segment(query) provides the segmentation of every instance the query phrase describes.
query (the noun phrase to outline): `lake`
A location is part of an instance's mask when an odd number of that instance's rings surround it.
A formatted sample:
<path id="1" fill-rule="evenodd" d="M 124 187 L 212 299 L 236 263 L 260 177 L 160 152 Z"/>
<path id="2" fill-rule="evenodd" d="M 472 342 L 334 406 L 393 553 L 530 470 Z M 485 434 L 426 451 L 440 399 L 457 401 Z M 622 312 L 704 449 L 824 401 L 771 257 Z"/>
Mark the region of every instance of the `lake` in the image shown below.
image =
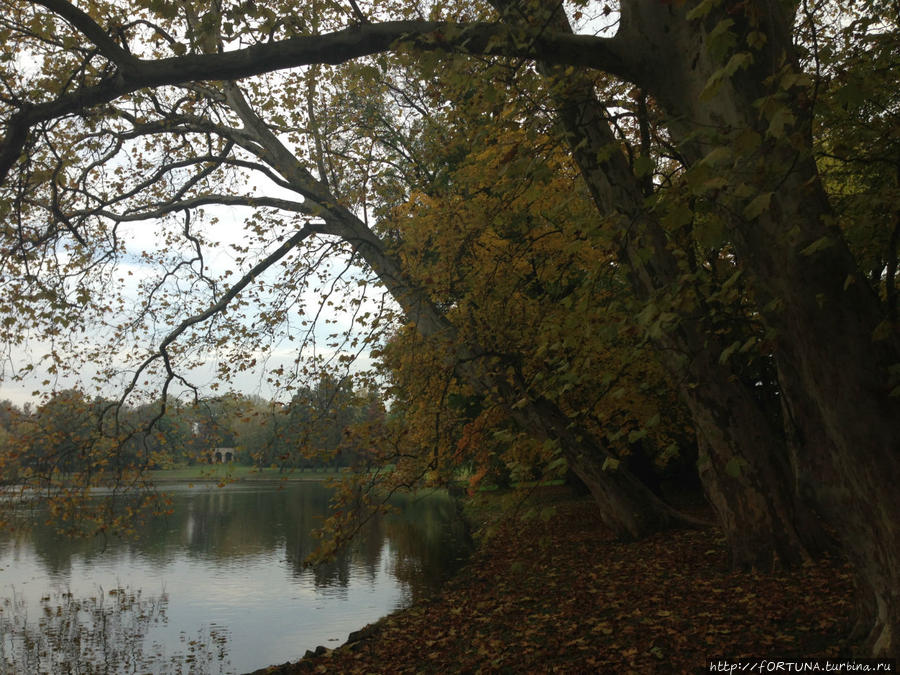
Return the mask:
<path id="1" fill-rule="evenodd" d="M 433 591 L 455 571 L 468 553 L 468 539 L 451 497 L 441 493 L 395 499 L 397 512 L 372 519 L 354 543 L 333 562 L 310 570 L 301 564 L 316 545 L 310 534 L 326 513 L 332 490 L 318 482 L 296 482 L 281 488 L 271 484 L 237 484 L 223 488 L 207 485 L 166 487 L 174 496 L 173 515 L 153 520 L 136 541 L 69 540 L 41 526 L 16 536 L 0 535 L 0 673 L 241 673 L 295 659 L 319 645 L 334 647 L 345 641 L 349 633 Z"/>

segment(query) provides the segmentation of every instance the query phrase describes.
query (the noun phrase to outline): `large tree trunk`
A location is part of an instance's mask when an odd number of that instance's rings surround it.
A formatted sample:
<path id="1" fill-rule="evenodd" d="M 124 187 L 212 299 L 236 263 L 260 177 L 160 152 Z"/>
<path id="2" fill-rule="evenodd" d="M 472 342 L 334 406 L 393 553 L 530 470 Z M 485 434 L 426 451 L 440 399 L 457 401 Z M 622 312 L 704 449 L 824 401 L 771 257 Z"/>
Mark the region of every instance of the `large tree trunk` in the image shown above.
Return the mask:
<path id="1" fill-rule="evenodd" d="M 779 368 L 786 407 L 799 438 L 797 460 L 798 472 L 805 476 L 824 514 L 835 525 L 860 577 L 859 630 L 868 622 L 867 644 L 874 655 L 897 655 L 900 644 L 900 444 L 897 423 L 900 418 L 900 400 L 889 395 L 888 367 L 900 361 L 900 354 L 887 350 L 888 344 L 873 343 L 872 336 L 880 315 L 874 308 L 869 289 L 861 278 L 846 292 L 833 276 L 845 279 L 857 274 L 844 255 L 837 256 L 844 243 L 836 238 L 835 251 L 811 261 L 780 255 L 782 265 L 795 267 L 772 293 L 784 302 L 785 311 L 766 318 L 779 328 Z M 801 211 L 809 215 L 810 202 L 796 198 L 795 209 L 787 209 L 788 198 L 779 200 L 784 213 L 799 218 Z"/>
<path id="2" fill-rule="evenodd" d="M 789 457 L 783 432 L 757 401 L 751 389 L 717 360 L 725 346 L 711 329 L 705 329 L 703 317 L 695 324 L 687 319 L 655 339 L 664 356 L 663 362 L 691 411 L 700 442 L 700 477 L 729 545 L 734 567 L 772 566 L 776 560 L 786 566 L 806 561 L 827 543 L 819 522 L 797 495 L 791 476 Z M 556 104 L 574 156 L 602 216 L 619 219 L 623 232 L 620 261 L 630 269 L 630 280 L 637 297 L 664 304 L 667 293 L 675 294 L 682 275 L 664 229 L 645 208 L 641 184 L 622 155 L 589 81 L 544 68 L 551 79 Z M 565 18 L 556 18 L 561 29 L 570 30 Z"/>
<path id="3" fill-rule="evenodd" d="M 694 381 L 682 387 L 683 397 L 691 408 L 698 431 L 700 476 L 708 499 L 713 506 L 730 545 L 733 567 L 771 567 L 777 562 L 788 566 L 804 562 L 829 544 L 819 521 L 803 500 L 796 486 L 784 434 L 779 431 L 745 385 L 732 381 L 733 376 L 708 353 L 693 360 L 690 371 Z"/>
<path id="4" fill-rule="evenodd" d="M 376 273 L 424 337 L 440 336 L 456 346 L 452 365 L 457 373 L 479 392 L 495 391 L 509 405 L 516 402 L 508 411 L 520 428 L 540 438 L 550 438 L 557 441 L 571 468 L 589 489 L 598 506 L 602 521 L 618 539 L 633 540 L 676 526 L 697 526 L 705 524 L 679 513 L 663 502 L 638 479 L 614 459 L 588 431 L 574 428 L 571 420 L 551 401 L 541 398 L 535 399 L 527 392 L 479 365 L 479 347 L 462 342 L 455 327 L 403 274 L 398 262 L 385 249 L 379 239 L 360 222 L 344 220 L 354 231 L 352 238 L 359 252 Z"/>
<path id="5" fill-rule="evenodd" d="M 836 527 L 860 574 L 860 618 L 868 623 L 868 647 L 874 655 L 896 655 L 900 641 L 900 449 L 900 398 L 891 395 L 890 368 L 900 361 L 900 343 L 894 326 L 884 331 L 886 314 L 855 262 L 837 226 L 820 183 L 812 153 L 809 99 L 801 81 L 791 40 L 792 18 L 780 3 L 757 3 L 716 9 L 702 20 L 687 21 L 688 8 L 646 0 L 623 3 L 622 41 L 634 43 L 634 77 L 649 89 L 671 117 L 670 131 L 685 153 L 698 157 L 732 138 L 758 139 L 758 145 L 736 152 L 730 168 L 731 179 L 715 200 L 729 216 L 736 253 L 759 299 L 764 299 L 763 319 L 777 332 L 780 381 L 790 421 L 798 437 L 796 466 L 816 497 L 821 510 Z M 753 43 L 752 62 L 713 88 L 707 86 L 731 54 L 715 56 L 707 47 L 713 30 L 727 19 L 741 49 Z M 751 33 L 765 35 L 765 41 L 747 39 Z"/>
<path id="6" fill-rule="evenodd" d="M 777 283 L 757 278 L 756 283 L 784 303 L 784 311 L 771 313 L 766 319 L 779 329 L 779 367 L 786 408 L 802 442 L 798 446 L 797 469 L 814 477 L 811 483 L 823 511 L 838 528 L 860 576 L 860 621 L 871 621 L 867 643 L 873 654 L 897 655 L 900 645 L 900 436 L 896 420 L 900 420 L 900 399 L 890 396 L 889 368 L 900 361 L 900 349 L 893 349 L 893 336 L 882 341 L 872 341 L 875 329 L 883 319 L 874 294 L 855 266 L 839 234 L 822 225 L 828 210 L 816 210 L 816 201 L 804 189 L 815 176 L 809 174 L 789 183 L 789 192 L 774 200 L 786 223 L 804 223 L 809 231 L 802 244 L 762 254 L 758 234 L 743 242 L 749 260 L 761 259 L 788 270 Z M 826 251 L 810 256 L 796 255 L 798 251 L 827 235 L 834 242 Z M 768 232 L 781 229 L 775 218 L 765 218 Z M 845 289 L 845 279 L 858 279 Z"/>

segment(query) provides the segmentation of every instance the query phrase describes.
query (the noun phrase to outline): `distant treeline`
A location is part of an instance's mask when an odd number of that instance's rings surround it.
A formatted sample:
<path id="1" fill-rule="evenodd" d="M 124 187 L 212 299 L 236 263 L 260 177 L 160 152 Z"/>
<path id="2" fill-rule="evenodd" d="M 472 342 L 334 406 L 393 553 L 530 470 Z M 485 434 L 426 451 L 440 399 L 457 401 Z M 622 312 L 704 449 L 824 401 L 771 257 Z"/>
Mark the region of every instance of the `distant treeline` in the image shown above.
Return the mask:
<path id="1" fill-rule="evenodd" d="M 355 464 L 366 452 L 348 431 L 351 426 L 383 421 L 385 409 L 378 395 L 353 389 L 350 383 L 325 376 L 315 386 L 298 388 L 289 403 L 271 402 L 257 396 L 229 395 L 203 399 L 194 403 L 168 402 L 163 416 L 159 402 L 117 409 L 113 401 L 99 397 L 90 398 L 74 388 L 56 392 L 40 405 L 18 407 L 8 401 L 0 402 L 0 477 L 7 482 L 23 476 L 92 471 L 105 472 L 134 468 L 153 469 L 214 462 L 216 449 L 232 448 L 234 461 L 239 464 L 283 468 L 335 468 Z"/>

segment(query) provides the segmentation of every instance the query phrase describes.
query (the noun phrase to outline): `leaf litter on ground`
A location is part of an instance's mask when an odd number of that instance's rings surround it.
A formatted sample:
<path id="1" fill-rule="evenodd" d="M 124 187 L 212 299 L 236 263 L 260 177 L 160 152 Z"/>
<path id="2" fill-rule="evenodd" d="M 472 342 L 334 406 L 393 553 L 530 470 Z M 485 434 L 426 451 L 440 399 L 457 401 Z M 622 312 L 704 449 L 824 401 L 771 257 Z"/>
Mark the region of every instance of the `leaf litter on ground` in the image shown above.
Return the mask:
<path id="1" fill-rule="evenodd" d="M 300 661 L 257 671 L 282 675 L 311 672 L 362 673 L 660 673 L 699 672 L 711 658 L 801 658 L 849 656 L 854 646 L 848 641 L 853 607 L 853 586 L 849 564 L 836 556 L 827 556 L 794 569 L 731 571 L 725 541 L 717 530 L 674 530 L 631 543 L 616 542 L 603 527 L 592 501 L 557 492 L 542 496 L 543 517 L 524 517 L 520 511 L 495 523 L 465 567 L 435 596 L 390 615 L 359 632 L 354 641 Z"/>

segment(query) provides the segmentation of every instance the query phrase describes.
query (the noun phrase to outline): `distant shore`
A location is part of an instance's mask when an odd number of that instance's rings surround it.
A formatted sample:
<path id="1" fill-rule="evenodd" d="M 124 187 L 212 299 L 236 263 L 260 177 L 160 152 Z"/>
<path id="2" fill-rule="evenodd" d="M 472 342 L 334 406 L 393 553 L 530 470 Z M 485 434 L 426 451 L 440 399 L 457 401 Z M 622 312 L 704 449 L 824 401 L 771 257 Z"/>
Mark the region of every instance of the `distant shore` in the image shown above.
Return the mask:
<path id="1" fill-rule="evenodd" d="M 276 483 L 283 482 L 319 482 L 339 477 L 342 470 L 333 470 L 287 469 L 281 470 L 269 467 L 264 468 L 229 464 L 219 464 L 215 465 L 199 465 L 150 471 L 148 475 L 154 483 L 187 483 L 200 482 L 223 483 L 241 482 L 239 483 L 256 482 Z"/>

